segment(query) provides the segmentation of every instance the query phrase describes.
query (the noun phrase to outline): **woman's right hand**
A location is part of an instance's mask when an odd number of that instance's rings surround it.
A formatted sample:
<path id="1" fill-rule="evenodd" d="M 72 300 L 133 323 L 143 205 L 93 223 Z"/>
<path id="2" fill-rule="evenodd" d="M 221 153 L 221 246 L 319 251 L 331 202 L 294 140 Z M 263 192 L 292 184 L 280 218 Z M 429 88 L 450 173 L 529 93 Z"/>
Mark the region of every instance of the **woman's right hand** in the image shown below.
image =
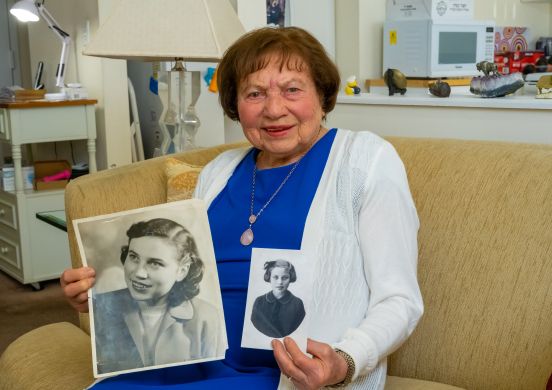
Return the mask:
<path id="1" fill-rule="evenodd" d="M 94 285 L 95 279 L 95 270 L 90 267 L 82 267 L 74 269 L 67 269 L 61 274 L 60 283 L 65 297 L 73 308 L 74 308 L 79 312 L 84 313 L 88 312 L 88 300 L 87 291 Z"/>

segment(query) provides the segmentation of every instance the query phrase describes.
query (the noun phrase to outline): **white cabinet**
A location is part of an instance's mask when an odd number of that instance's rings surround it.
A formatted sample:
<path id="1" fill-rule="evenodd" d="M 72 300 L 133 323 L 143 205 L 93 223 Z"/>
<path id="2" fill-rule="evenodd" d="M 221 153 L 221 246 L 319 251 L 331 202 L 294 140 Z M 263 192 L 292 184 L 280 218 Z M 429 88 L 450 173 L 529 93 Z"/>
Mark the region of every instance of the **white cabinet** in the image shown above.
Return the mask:
<path id="1" fill-rule="evenodd" d="M 70 259 L 67 236 L 66 232 L 36 218 L 36 213 L 51 210 L 64 210 L 64 190 L 54 191 L 27 191 L 22 194 L 0 191 L 0 269 L 16 279 L 23 283 L 37 283 L 41 281 L 58 278 L 63 270 L 70 266 Z"/>
<path id="2" fill-rule="evenodd" d="M 25 144 L 86 139 L 88 151 L 90 172 L 96 172 L 95 140 L 96 133 L 94 107 L 95 99 L 63 102 L 46 102 L 4 103 L 0 104 L 0 141 L 11 145 L 15 176 L 15 192 L 0 191 L 0 269 L 11 276 L 23 283 L 31 283 L 37 288 L 40 281 L 58 278 L 62 271 L 70 266 L 70 257 L 66 232 L 38 219 L 35 214 L 48 211 L 64 210 L 64 190 L 36 191 L 23 189 L 21 162 L 21 147 Z"/>

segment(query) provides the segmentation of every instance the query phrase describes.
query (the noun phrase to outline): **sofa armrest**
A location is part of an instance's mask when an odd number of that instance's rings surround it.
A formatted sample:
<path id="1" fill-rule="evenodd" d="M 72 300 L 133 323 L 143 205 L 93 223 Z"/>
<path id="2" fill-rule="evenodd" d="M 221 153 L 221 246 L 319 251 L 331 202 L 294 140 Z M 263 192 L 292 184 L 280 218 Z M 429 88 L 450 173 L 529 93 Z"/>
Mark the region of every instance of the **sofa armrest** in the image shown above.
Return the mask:
<path id="1" fill-rule="evenodd" d="M 9 345 L 0 358 L 0 390 L 24 389 L 28 390 L 57 389 L 84 389 L 94 381 L 92 370 L 91 348 L 90 337 L 83 331 L 74 325 L 66 322 L 61 322 L 40 327 L 21 336 Z"/>

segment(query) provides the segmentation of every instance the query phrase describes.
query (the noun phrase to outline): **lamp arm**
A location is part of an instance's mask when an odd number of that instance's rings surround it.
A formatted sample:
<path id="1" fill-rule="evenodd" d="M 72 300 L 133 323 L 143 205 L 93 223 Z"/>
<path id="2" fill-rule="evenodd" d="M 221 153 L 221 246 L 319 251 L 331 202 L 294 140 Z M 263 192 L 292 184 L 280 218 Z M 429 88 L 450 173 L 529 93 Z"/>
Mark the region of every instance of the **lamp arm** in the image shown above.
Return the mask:
<path id="1" fill-rule="evenodd" d="M 62 49 L 60 59 L 56 71 L 56 87 L 64 87 L 64 77 L 66 64 L 68 57 L 69 51 L 69 47 L 71 40 L 70 35 L 66 32 L 60 28 L 57 22 L 44 6 L 42 3 L 37 3 L 36 6 L 41 16 L 46 22 L 51 30 L 55 33 L 62 42 Z"/>

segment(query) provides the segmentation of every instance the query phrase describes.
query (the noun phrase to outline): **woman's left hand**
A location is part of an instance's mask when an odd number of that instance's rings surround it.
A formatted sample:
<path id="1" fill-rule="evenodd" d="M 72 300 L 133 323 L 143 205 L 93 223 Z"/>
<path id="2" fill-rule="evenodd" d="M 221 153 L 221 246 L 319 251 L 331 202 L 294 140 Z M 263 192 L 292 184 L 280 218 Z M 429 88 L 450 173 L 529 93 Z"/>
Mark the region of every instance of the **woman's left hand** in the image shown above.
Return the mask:
<path id="1" fill-rule="evenodd" d="M 290 379 L 298 389 L 305 390 L 318 389 L 327 385 L 331 385 L 343 381 L 347 373 L 348 368 L 347 363 L 343 357 L 336 353 L 334 349 L 328 344 L 319 342 L 309 339 L 307 341 L 307 352 L 311 354 L 312 358 L 301 351 L 293 339 L 286 337 L 283 343 L 278 340 L 273 340 L 272 343 L 275 358 L 282 373 Z"/>

